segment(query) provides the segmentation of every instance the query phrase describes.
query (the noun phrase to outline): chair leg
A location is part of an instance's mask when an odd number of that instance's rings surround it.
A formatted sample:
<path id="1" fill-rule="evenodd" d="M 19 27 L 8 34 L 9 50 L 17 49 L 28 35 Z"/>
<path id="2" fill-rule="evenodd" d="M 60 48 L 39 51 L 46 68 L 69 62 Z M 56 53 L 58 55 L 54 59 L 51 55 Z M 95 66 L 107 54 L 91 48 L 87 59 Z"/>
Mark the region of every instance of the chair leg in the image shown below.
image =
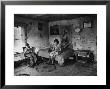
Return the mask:
<path id="1" fill-rule="evenodd" d="M 50 57 L 48 63 L 49 64 L 53 64 L 54 62 L 54 61 L 53 57 Z"/>
<path id="2" fill-rule="evenodd" d="M 54 64 L 54 60 L 52 58 L 51 62 L 52 60 L 52 64 Z"/>

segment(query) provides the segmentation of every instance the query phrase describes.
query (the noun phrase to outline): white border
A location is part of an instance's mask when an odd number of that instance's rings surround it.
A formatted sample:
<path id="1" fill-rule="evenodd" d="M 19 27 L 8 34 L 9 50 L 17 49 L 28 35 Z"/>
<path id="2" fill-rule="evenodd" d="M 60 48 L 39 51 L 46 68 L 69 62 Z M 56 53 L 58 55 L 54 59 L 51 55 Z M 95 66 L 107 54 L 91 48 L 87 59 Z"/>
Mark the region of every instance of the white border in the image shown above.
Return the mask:
<path id="1" fill-rule="evenodd" d="M 6 65 L 5 69 L 6 85 L 105 85 L 106 83 L 106 6 L 104 5 L 33 5 L 35 6 L 29 5 L 21 5 L 23 6 L 17 5 L 6 5 L 5 12 L 5 25 L 6 23 L 5 35 L 6 35 L 5 39 L 6 45 L 5 43 L 6 48 L 5 52 L 6 60 L 5 58 Z M 97 14 L 97 61 L 98 65 L 97 66 L 97 76 L 28 76 L 30 77 L 26 76 L 23 77 L 19 76 L 14 76 L 14 59 L 13 54 L 14 40 L 14 14 Z"/>

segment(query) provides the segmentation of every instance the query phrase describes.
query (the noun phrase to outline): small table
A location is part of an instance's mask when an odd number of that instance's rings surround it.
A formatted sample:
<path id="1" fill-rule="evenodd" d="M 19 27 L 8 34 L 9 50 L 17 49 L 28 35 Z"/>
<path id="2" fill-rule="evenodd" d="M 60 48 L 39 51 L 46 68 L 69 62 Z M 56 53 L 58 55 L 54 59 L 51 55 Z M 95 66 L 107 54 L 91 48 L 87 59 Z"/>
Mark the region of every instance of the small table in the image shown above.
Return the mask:
<path id="1" fill-rule="evenodd" d="M 79 60 L 81 60 L 89 62 L 93 62 L 94 60 L 94 55 L 92 51 L 90 50 L 75 50 L 75 53 L 74 51 L 76 58 L 77 62 Z"/>

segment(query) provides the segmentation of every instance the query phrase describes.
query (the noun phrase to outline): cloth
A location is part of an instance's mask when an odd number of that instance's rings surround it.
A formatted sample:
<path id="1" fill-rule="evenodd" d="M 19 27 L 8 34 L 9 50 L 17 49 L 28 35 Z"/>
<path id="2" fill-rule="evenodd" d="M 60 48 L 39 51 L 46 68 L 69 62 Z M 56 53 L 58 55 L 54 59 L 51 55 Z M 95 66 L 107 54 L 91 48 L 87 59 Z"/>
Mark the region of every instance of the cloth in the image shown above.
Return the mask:
<path id="1" fill-rule="evenodd" d="M 54 56 L 58 55 L 59 51 L 61 50 L 59 45 L 54 45 L 52 51 L 51 53 L 50 51 L 50 57 L 56 57 Z"/>
<path id="2" fill-rule="evenodd" d="M 51 57 L 56 57 L 54 56 L 58 55 L 58 52 L 54 51 L 53 50 L 50 54 Z"/>

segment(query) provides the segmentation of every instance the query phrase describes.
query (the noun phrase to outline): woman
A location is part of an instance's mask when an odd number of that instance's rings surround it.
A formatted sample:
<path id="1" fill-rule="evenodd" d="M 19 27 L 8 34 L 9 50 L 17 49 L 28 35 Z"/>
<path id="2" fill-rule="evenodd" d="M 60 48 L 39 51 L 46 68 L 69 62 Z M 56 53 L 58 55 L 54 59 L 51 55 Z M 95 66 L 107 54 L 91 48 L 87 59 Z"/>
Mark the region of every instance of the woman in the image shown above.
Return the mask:
<path id="1" fill-rule="evenodd" d="M 24 51 L 24 56 L 30 59 L 30 66 L 32 67 L 36 64 L 37 58 L 33 50 L 33 47 L 29 47 L 31 46 L 27 43 L 25 48 Z"/>
<path id="2" fill-rule="evenodd" d="M 63 50 L 64 49 L 69 46 L 69 40 L 67 32 L 67 30 L 64 30 L 64 33 L 62 37 L 61 46 L 62 52 Z"/>

